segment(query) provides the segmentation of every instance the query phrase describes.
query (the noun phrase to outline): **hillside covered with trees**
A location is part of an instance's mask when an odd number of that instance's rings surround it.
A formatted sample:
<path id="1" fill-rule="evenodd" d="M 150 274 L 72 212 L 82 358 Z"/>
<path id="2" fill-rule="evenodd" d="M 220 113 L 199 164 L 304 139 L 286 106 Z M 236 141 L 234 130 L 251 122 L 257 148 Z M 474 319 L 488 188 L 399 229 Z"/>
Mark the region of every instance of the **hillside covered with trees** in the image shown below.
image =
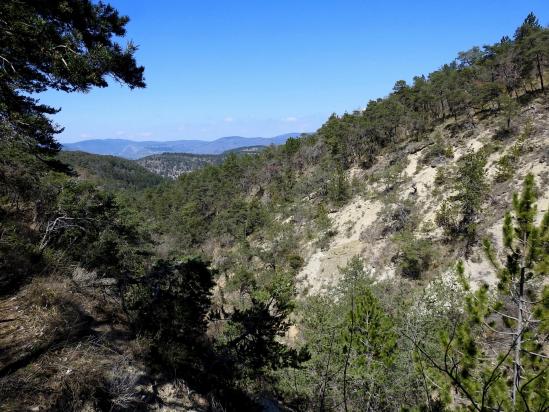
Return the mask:
<path id="1" fill-rule="evenodd" d="M 388 96 L 369 102 L 364 110 L 331 116 L 318 131 L 251 155 L 233 153 L 173 180 L 163 179 L 135 163 L 114 157 L 60 152 L 53 109 L 34 98 L 34 93 L 51 89 L 75 93 L 108 86 L 110 77 L 131 88 L 145 88 L 144 69 L 136 61 L 134 44 L 120 45 L 128 20 L 110 5 L 83 0 L 44 2 L 19 0 L 0 2 L 0 349 L 0 402 L 3 410 L 117 411 L 127 410 L 452 411 L 546 411 L 549 404 L 548 368 L 549 254 L 549 101 L 546 88 L 549 65 L 549 31 L 530 13 L 513 34 L 492 45 L 472 48 L 430 74 L 415 77 L 411 84 L 398 80 Z"/>
<path id="2" fill-rule="evenodd" d="M 63 151 L 58 154 L 58 159 L 62 162 L 72 167 L 74 173 L 83 180 L 91 181 L 103 189 L 110 190 L 116 190 L 127 189 L 138 190 L 158 185 L 164 181 L 161 177 L 141 166 L 133 161 L 113 156 L 103 155 L 95 155 L 83 152 L 73 151 L 71 152 Z"/>
<path id="3" fill-rule="evenodd" d="M 231 154 L 240 154 L 253 155 L 259 153 L 268 146 L 247 146 L 230 150 L 218 155 L 179 153 L 165 153 L 147 156 L 134 161 L 151 172 L 167 178 L 175 179 L 181 175 L 201 168 L 207 165 L 217 165 L 221 163 Z"/>

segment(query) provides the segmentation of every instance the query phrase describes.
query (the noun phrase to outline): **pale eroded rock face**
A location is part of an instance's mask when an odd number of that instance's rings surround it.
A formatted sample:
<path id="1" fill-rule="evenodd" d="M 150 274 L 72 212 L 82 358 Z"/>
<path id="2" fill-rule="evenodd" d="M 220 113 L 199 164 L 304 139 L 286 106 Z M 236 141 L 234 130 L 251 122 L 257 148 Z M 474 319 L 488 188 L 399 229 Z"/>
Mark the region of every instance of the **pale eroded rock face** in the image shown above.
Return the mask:
<path id="1" fill-rule="evenodd" d="M 380 224 L 381 213 L 387 206 L 381 201 L 383 186 L 374 184 L 370 187 L 373 192 L 367 199 L 357 196 L 339 210 L 330 214 L 333 229 L 336 233 L 326 250 L 313 249 L 314 241 L 305 246 L 309 251 L 305 258 L 305 264 L 297 277 L 299 289 L 303 295 L 322 293 L 335 286 L 340 278 L 340 269 L 355 255 L 361 256 L 378 279 L 394 276 L 395 266 L 385 255 L 391 243 L 390 235 L 383 237 L 373 235 L 375 226 Z M 549 119 L 547 115 L 547 108 L 538 103 L 534 110 L 525 110 L 520 117 L 521 128 L 529 120 L 533 126 L 533 133 L 525 140 L 525 148 L 516 167 L 514 176 L 499 193 L 494 192 L 493 180 L 497 171 L 497 161 L 517 142 L 515 137 L 498 143 L 501 147 L 487 157 L 486 180 L 493 186 L 485 205 L 481 235 L 490 238 L 498 250 L 502 250 L 502 228 L 504 212 L 511 208 L 512 194 L 520 191 L 525 176 L 530 173 L 534 174 L 539 191 L 537 204 L 538 210 L 538 224 L 549 205 Z M 443 233 L 434 223 L 436 212 L 442 200 L 452 194 L 447 188 L 436 196 L 434 194 L 436 173 L 439 167 L 453 168 L 464 154 L 478 151 L 487 144 L 494 143 L 494 136 L 498 123 L 493 120 L 478 124 L 473 134 L 445 140 L 452 146 L 454 157 L 434 166 L 430 164 L 424 165 L 420 162 L 429 146 L 406 156 L 406 166 L 402 173 L 402 182 L 398 190 L 398 200 L 413 199 L 418 211 L 420 221 L 418 227 L 430 227 L 429 231 L 417 231 L 416 236 L 432 239 L 433 243 L 441 244 Z M 475 285 L 484 282 L 493 284 L 497 281 L 493 268 L 486 258 L 479 243 L 464 262 L 466 271 Z M 368 172 L 354 167 L 349 172 L 349 178 L 362 178 Z"/>
<path id="2" fill-rule="evenodd" d="M 353 256 L 367 257 L 366 252 L 373 243 L 361 241 L 360 235 L 369 228 L 376 220 L 383 206 L 382 202 L 366 200 L 358 196 L 339 211 L 330 214 L 333 224 L 333 229 L 337 232 L 327 251 L 316 250 L 312 253 L 298 276 L 300 291 L 314 294 L 334 286 L 340 278 L 339 268 L 344 267 Z"/>

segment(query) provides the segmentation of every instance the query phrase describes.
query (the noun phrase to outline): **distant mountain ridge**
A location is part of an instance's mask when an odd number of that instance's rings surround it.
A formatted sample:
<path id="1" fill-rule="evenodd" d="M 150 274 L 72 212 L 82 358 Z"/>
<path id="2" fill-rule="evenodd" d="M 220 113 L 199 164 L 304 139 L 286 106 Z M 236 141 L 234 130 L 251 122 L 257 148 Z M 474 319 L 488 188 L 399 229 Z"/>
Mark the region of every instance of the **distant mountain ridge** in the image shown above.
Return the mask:
<path id="1" fill-rule="evenodd" d="M 278 145 L 285 143 L 288 138 L 301 136 L 301 133 L 289 133 L 268 138 L 260 137 L 252 137 L 230 136 L 220 138 L 212 141 L 192 140 L 162 141 L 135 141 L 123 139 L 103 139 L 85 140 L 80 142 L 63 144 L 63 150 L 70 151 L 82 151 L 94 154 L 108 155 L 112 155 L 134 160 L 147 156 L 156 154 L 167 153 L 210 154 L 221 154 L 224 152 L 243 147 Z"/>

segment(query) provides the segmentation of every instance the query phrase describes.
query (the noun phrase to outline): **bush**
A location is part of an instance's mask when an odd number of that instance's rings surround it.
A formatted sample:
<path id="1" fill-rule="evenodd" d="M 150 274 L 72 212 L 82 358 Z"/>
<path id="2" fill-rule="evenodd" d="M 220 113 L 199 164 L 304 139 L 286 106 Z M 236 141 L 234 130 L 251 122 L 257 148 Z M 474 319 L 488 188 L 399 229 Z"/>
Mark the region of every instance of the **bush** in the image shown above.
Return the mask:
<path id="1" fill-rule="evenodd" d="M 397 257 L 400 271 L 403 276 L 413 279 L 420 279 L 429 269 L 434 256 L 434 252 L 431 241 L 424 239 L 417 239 L 412 233 L 408 232 L 396 237 L 396 240 L 399 247 L 399 253 Z"/>
<path id="2" fill-rule="evenodd" d="M 304 261 L 302 257 L 296 254 L 290 254 L 287 258 L 289 266 L 294 270 L 296 271 L 300 269 L 303 265 Z"/>
<path id="3" fill-rule="evenodd" d="M 447 236 L 461 235 L 467 240 L 467 251 L 469 251 L 471 246 L 477 239 L 477 229 L 480 212 L 489 187 L 485 180 L 484 166 L 486 165 L 486 155 L 482 149 L 478 153 L 470 152 L 466 154 L 460 159 L 453 187 L 455 194 L 451 196 L 445 201 L 437 212 L 435 221 L 439 226 L 443 228 Z"/>
<path id="4" fill-rule="evenodd" d="M 415 210 L 413 202 L 405 201 L 387 209 L 382 218 L 384 225 L 381 233 L 384 237 L 389 234 L 399 232 L 405 229 L 413 229 L 417 219 L 414 219 L 414 214 Z"/>
<path id="5" fill-rule="evenodd" d="M 206 331 L 206 315 L 210 307 L 211 290 L 214 285 L 212 272 L 208 268 L 207 264 L 195 257 L 190 257 L 176 262 L 159 260 L 147 274 L 131 287 L 126 296 L 127 305 L 132 315 L 134 325 L 143 335 L 152 338 L 153 348 L 153 353 L 157 356 L 160 363 L 176 368 L 187 363 L 191 359 L 196 358 L 196 354 L 184 349 L 190 349 L 196 346 Z"/>
<path id="6" fill-rule="evenodd" d="M 440 131 L 435 135 L 433 146 L 432 144 L 422 158 L 421 161 L 424 164 L 428 164 L 434 162 L 439 162 L 445 159 L 451 159 L 454 157 L 454 153 L 452 147 L 446 144 Z"/>
<path id="7" fill-rule="evenodd" d="M 458 205 L 450 203 L 449 201 L 445 200 L 442 204 L 440 208 L 436 213 L 435 218 L 435 223 L 444 230 L 445 236 L 452 236 L 459 232 L 459 212 Z"/>
<path id="8" fill-rule="evenodd" d="M 18 225 L 7 222 L 0 222 L 0 296 L 11 292 L 22 284 L 29 276 L 38 271 L 43 267 L 44 263 L 37 248 L 29 240 L 25 235 L 25 231 Z"/>
<path id="9" fill-rule="evenodd" d="M 438 167 L 436 171 L 436 174 L 434 180 L 434 185 L 437 187 L 441 187 L 447 180 L 447 168 L 442 167 Z"/>
<path id="10" fill-rule="evenodd" d="M 345 203 L 349 198 L 351 193 L 351 188 L 344 171 L 339 167 L 333 176 L 328 185 L 328 199 L 337 205 L 341 205 Z"/>
<path id="11" fill-rule="evenodd" d="M 497 161 L 496 166 L 496 174 L 494 178 L 494 182 L 500 183 L 504 182 L 512 178 L 514 173 L 515 168 L 514 166 L 516 162 L 516 158 L 510 154 L 505 154 Z"/>
<path id="12" fill-rule="evenodd" d="M 392 191 L 396 187 L 405 181 L 404 172 L 408 163 L 407 158 L 399 158 L 391 162 L 389 166 L 382 169 L 378 175 L 372 177 L 373 181 L 378 180 L 385 185 L 384 192 L 387 193 Z"/>
<path id="13" fill-rule="evenodd" d="M 498 183 L 504 182 L 512 178 L 516 169 L 520 156 L 523 150 L 524 143 L 525 141 L 531 133 L 532 126 L 529 122 L 508 153 L 505 154 L 497 161 L 496 166 L 497 171 L 494 180 Z"/>

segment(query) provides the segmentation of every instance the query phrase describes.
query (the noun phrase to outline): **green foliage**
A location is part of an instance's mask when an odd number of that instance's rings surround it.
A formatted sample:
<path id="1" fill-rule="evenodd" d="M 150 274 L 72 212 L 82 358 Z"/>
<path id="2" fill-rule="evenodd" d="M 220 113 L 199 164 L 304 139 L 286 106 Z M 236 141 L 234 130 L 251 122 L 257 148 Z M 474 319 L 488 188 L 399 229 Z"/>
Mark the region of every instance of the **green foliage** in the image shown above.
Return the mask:
<path id="1" fill-rule="evenodd" d="M 407 199 L 384 209 L 380 217 L 384 225 L 381 234 L 385 236 L 404 231 L 412 231 L 416 228 L 418 221 L 417 208 L 413 200 Z"/>
<path id="2" fill-rule="evenodd" d="M 422 344 L 417 343 L 420 354 L 433 369 L 434 373 L 454 387 L 469 409 L 480 411 L 499 409 L 522 411 L 543 410 L 548 402 L 547 391 L 548 370 L 544 353 L 544 341 L 547 331 L 544 320 L 547 316 L 546 288 L 541 289 L 547 275 L 543 265 L 547 260 L 547 225 L 549 213 L 546 213 L 540 226 L 535 224 L 536 210 L 535 204 L 536 192 L 533 175 L 528 175 L 525 180 L 522 194 L 513 196 L 513 212 L 506 215 L 503 227 L 503 236 L 506 258 L 504 265 L 499 262 L 489 241 L 485 241 L 485 250 L 496 271 L 499 281 L 497 292 L 491 292 L 489 286 L 484 283 L 474 292 L 465 276 L 463 264 L 458 265 L 457 272 L 466 293 L 464 314 L 453 322 L 447 332 L 441 334 L 439 355 L 428 352 Z M 494 339 L 498 340 L 498 345 L 493 344 Z"/>
<path id="3" fill-rule="evenodd" d="M 298 153 L 299 150 L 301 145 L 301 139 L 291 137 L 287 139 L 285 143 L 282 147 L 282 151 L 289 157 L 291 157 Z"/>
<path id="4" fill-rule="evenodd" d="M 134 161 L 152 173 L 162 176 L 162 177 L 175 179 L 182 174 L 199 169 L 207 165 L 218 164 L 224 160 L 224 155 L 218 155 L 192 154 L 185 153 L 164 153 L 147 156 Z"/>
<path id="5" fill-rule="evenodd" d="M 229 156 L 242 156 L 255 155 L 260 153 L 268 147 L 265 146 L 247 146 L 226 151 L 220 154 L 202 154 L 180 153 L 165 153 L 155 154 L 143 157 L 133 161 L 152 173 L 166 178 L 175 179 L 181 175 L 192 171 L 200 169 L 208 165 L 219 165 Z"/>
<path id="6" fill-rule="evenodd" d="M 460 159 L 453 189 L 456 193 L 443 203 L 436 216 L 435 220 L 438 225 L 444 229 L 447 236 L 463 236 L 466 240 L 468 250 L 477 238 L 477 231 L 478 219 L 488 190 L 488 186 L 485 180 L 484 168 L 486 163 L 486 155 L 482 150 L 475 153 L 471 152 L 466 154 Z"/>
<path id="7" fill-rule="evenodd" d="M 405 158 L 400 158 L 393 162 L 387 167 L 382 169 L 376 177 L 378 179 L 385 185 L 384 192 L 388 193 L 392 191 L 402 183 L 403 183 L 405 177 L 404 172 L 407 165 Z"/>
<path id="8" fill-rule="evenodd" d="M 307 297 L 298 309 L 298 314 L 301 319 L 299 330 L 302 342 L 306 342 L 311 357 L 298 368 L 290 368 L 276 374 L 280 381 L 278 387 L 298 410 L 330 410 L 334 409 L 363 410 L 369 405 L 367 410 L 393 410 L 403 407 L 417 405 L 415 395 L 407 390 L 415 386 L 413 372 L 409 367 L 406 351 L 400 351 L 398 337 L 398 316 L 391 316 L 387 310 L 398 302 L 387 295 L 387 291 L 378 288 L 358 257 L 353 257 L 341 271 L 341 279 L 336 289 L 329 295 L 315 295 Z M 395 285 L 396 291 L 401 285 Z"/>
<path id="9" fill-rule="evenodd" d="M 517 159 L 518 161 L 518 156 L 516 156 L 514 152 L 504 155 L 497 161 L 496 166 L 497 171 L 493 181 L 500 183 L 507 181 L 513 177 Z"/>
<path id="10" fill-rule="evenodd" d="M 244 201 L 236 201 L 227 208 L 221 211 L 215 218 L 212 223 L 212 234 L 217 237 L 221 237 L 224 235 L 228 235 L 235 239 L 244 239 L 254 231 L 255 229 L 263 224 L 265 219 L 265 213 L 260 203 L 254 200 L 248 203 Z"/>
<path id="11" fill-rule="evenodd" d="M 523 151 L 524 143 L 531 133 L 532 126 L 529 122 L 525 127 L 525 130 L 520 135 L 517 140 L 511 148 L 508 153 L 506 153 L 497 161 L 496 166 L 497 171 L 494 180 L 499 183 L 507 181 L 513 177 L 519 158 Z"/>
<path id="12" fill-rule="evenodd" d="M 100 276 L 120 278 L 128 277 L 130 273 L 139 273 L 142 265 L 142 248 L 145 239 L 134 224 L 125 216 L 112 195 L 95 189 L 92 184 L 68 180 L 61 177 L 61 181 L 47 180 L 43 183 L 50 184 L 54 197 L 49 205 L 44 204 L 41 216 L 41 226 L 43 234 L 38 247 L 42 251 L 48 248 L 63 251 L 64 255 L 91 270 L 95 270 Z"/>
<path id="13" fill-rule="evenodd" d="M 504 124 L 502 128 L 498 134 L 504 136 L 510 132 L 511 128 L 511 121 L 518 115 L 520 108 L 517 101 L 507 94 L 504 94 L 499 97 L 498 104 L 501 110 L 501 113 L 504 119 Z"/>
<path id="14" fill-rule="evenodd" d="M 4 69 L 0 71 L 0 205 L 2 213 L 6 213 L 6 223 L 17 220 L 18 241 L 14 241 L 5 256 L 15 256 L 13 247 L 19 245 L 29 261 L 42 261 L 45 255 L 57 254 L 106 274 L 118 276 L 134 265 L 130 245 L 139 243 L 131 226 L 122 222 L 123 217 L 113 199 L 87 185 L 74 182 L 55 175 L 52 170 L 68 172 L 67 167 L 53 157 L 60 149 L 54 137 L 60 131 L 51 118 L 58 110 L 38 102 L 31 94 L 53 89 L 69 92 L 88 91 L 92 86 L 107 87 L 106 77 L 110 76 L 131 87 L 144 87 L 143 68 L 138 67 L 133 57 L 136 48 L 131 44 L 125 49 L 115 42 L 113 36 L 124 36 L 127 19 L 110 6 L 83 0 L 58 3 L 43 3 L 28 1 L 9 1 L 0 3 L 0 52 Z M 3 234 L 15 233 L 13 226 Z M 5 266 L 14 265 L 15 261 L 9 260 Z M 35 250 L 40 255 L 32 258 Z M 127 252 L 127 259 L 121 258 Z"/>
<path id="15" fill-rule="evenodd" d="M 421 160 L 425 164 L 429 164 L 435 162 L 440 162 L 440 160 L 449 159 L 453 159 L 454 155 L 452 147 L 445 142 L 442 135 L 439 130 L 435 135 L 433 144 L 429 148 L 424 155 Z"/>
<path id="16" fill-rule="evenodd" d="M 350 196 L 350 185 L 348 181 L 344 171 L 339 167 L 328 184 L 328 199 L 338 205 L 344 204 L 348 200 Z"/>
<path id="17" fill-rule="evenodd" d="M 485 175 L 484 168 L 486 164 L 486 158 L 483 152 L 479 152 L 466 154 L 461 160 L 458 168 L 456 182 L 456 189 L 458 193 L 454 199 L 460 204 L 462 218 L 460 225 L 460 229 L 469 236 L 475 236 L 475 227 L 482 204 L 488 190 L 488 187 L 484 177 Z"/>
<path id="18" fill-rule="evenodd" d="M 531 81 L 536 78 L 540 89 L 544 91 L 544 76 L 549 60 L 549 31 L 538 23 L 532 14 L 517 31 L 514 40 L 504 36 L 497 44 L 473 48 L 459 54 L 456 60 L 425 76 L 416 76 L 410 86 L 404 81 L 398 81 L 388 97 L 369 102 L 365 110 L 331 116 L 318 132 L 336 163 L 344 167 L 354 163 L 369 167 L 377 155 L 387 146 L 411 137 L 420 138 L 435 127 L 442 120 L 452 117 L 457 121 L 460 115 L 473 124 L 473 113 L 487 111 L 500 112 L 504 120 L 503 134 L 508 134 L 519 108 L 515 97 L 528 86 L 534 91 L 539 87 Z M 447 146 L 437 144 L 433 149 L 432 158 L 441 156 L 448 157 L 452 155 Z"/>
<path id="19" fill-rule="evenodd" d="M 546 406 L 547 370 L 540 355 L 547 330 L 547 286 L 549 214 L 540 225 L 534 224 L 534 186 L 529 177 L 522 196 L 514 199 L 514 213 L 506 216 L 504 232 L 507 261 L 497 266 L 500 283 L 497 295 L 485 286 L 472 293 L 461 267 L 458 271 L 467 294 L 462 305 L 456 304 L 456 284 L 444 286 L 434 298 L 427 288 L 416 303 L 407 278 L 422 278 L 429 270 L 436 254 L 429 242 L 411 235 L 417 223 L 412 206 L 404 203 L 388 211 L 389 231 L 397 233 L 398 259 L 403 278 L 374 283 L 359 258 L 352 259 L 342 273 L 340 285 L 325 296 L 305 297 L 297 313 L 295 275 L 304 263 L 297 249 L 305 237 L 295 227 L 303 227 L 310 239 L 320 237 L 318 246 L 326 247 L 334 235 L 325 205 L 343 206 L 352 193 L 346 174 L 351 164 L 370 168 L 378 156 L 430 135 L 443 122 L 453 131 L 483 115 L 499 112 L 510 130 L 518 112 L 520 93 L 544 90 L 543 75 L 547 66 L 547 32 L 531 14 L 511 39 L 460 53 L 457 60 L 409 84 L 399 80 L 388 97 L 369 102 L 365 110 L 331 116 L 318 132 L 251 155 L 234 154 L 159 186 L 160 179 L 125 161 L 68 152 L 53 158 L 60 148 L 54 137 L 59 131 L 49 116 L 57 110 L 40 104 L 31 94 L 49 89 L 77 92 L 107 86 L 108 75 L 132 87 L 144 87 L 143 70 L 134 60 L 135 46 L 121 47 L 115 40 L 124 34 L 127 20 L 106 4 L 77 0 L 65 2 L 8 1 L 0 4 L 0 55 L 4 62 L 0 85 L 0 287 L 8 294 L 28 276 L 82 267 L 102 278 L 116 279 L 106 293 L 121 306 L 119 319 L 128 314 L 135 331 L 151 343 L 149 362 L 160 373 L 172 372 L 223 393 L 238 388 L 254 393 L 276 387 L 299 409 L 393 410 L 409 408 L 440 410 L 455 388 L 456 404 L 464 407 L 525 410 Z M 436 216 L 448 236 L 465 238 L 469 247 L 476 239 L 479 217 L 488 187 L 484 181 L 485 151 L 465 155 L 460 161 L 450 195 Z M 143 229 L 153 227 L 159 256 L 179 256 L 197 252 L 215 256 L 227 284 L 212 303 L 213 273 L 200 258 L 163 260 L 151 257 L 151 244 Z M 393 200 L 404 178 L 405 158 L 393 162 L 377 176 Z M 451 147 L 438 133 L 423 162 L 453 157 Z M 507 178 L 520 150 L 521 140 L 501 163 L 499 179 Z M 73 164 L 87 184 L 51 171 L 67 171 L 59 160 Z M 292 343 L 288 333 L 293 322 L 299 322 L 299 333 Z M 494 331 L 509 333 L 512 338 L 497 339 Z M 99 191 L 91 181 L 117 193 Z M 487 243 L 486 248 L 495 265 L 495 255 Z M 441 185 L 442 172 L 437 172 L 437 185 Z M 512 313 L 518 301 L 523 308 Z"/>
<path id="20" fill-rule="evenodd" d="M 60 149 L 53 136 L 59 131 L 48 116 L 57 112 L 54 108 L 41 104 L 29 94 L 52 89 L 69 92 L 78 91 L 87 91 L 93 86 L 104 87 L 108 85 L 106 77 L 110 76 L 132 87 L 144 87 L 143 68 L 136 65 L 133 55 L 137 49 L 131 42 L 125 49 L 113 40 L 113 36 L 124 36 L 128 18 L 119 15 L 115 9 L 105 4 L 95 4 L 88 0 L 80 0 L 67 3 L 44 3 L 29 1 L 7 1 L 0 4 L 0 19 L 2 27 L 0 31 L 0 50 L 5 70 L 0 71 L 0 109 L 3 125 L 12 137 L 24 141 L 30 153 L 46 156 L 54 154 Z"/>
<path id="21" fill-rule="evenodd" d="M 136 329 L 142 334 L 151 338 L 153 343 L 153 355 L 159 357 L 154 360 L 174 370 L 192 362 L 196 357 L 195 351 L 200 350 L 199 342 L 203 339 L 206 331 L 206 316 L 210 308 L 211 289 L 213 288 L 213 275 L 206 263 L 195 257 L 191 257 L 175 261 L 159 261 L 143 276 L 133 280 L 125 295 L 126 302 Z"/>
<path id="22" fill-rule="evenodd" d="M 547 29 L 541 26 L 538 20 L 532 12 L 526 18 L 521 26 L 515 31 L 515 40 L 517 44 L 518 59 L 520 63 L 521 76 L 530 76 L 533 74 L 537 76 L 542 92 L 545 92 L 544 77 L 544 73 L 549 61 L 549 35 Z"/>
<path id="23" fill-rule="evenodd" d="M 523 86 L 531 80 L 531 73 L 521 72 L 517 69 L 524 62 L 515 59 L 520 45 L 524 45 L 522 38 L 513 40 L 506 38 L 494 45 L 474 48 L 460 54 L 457 60 L 426 76 L 417 76 L 410 85 L 400 80 L 388 97 L 369 102 L 364 110 L 331 116 L 316 134 L 290 140 L 284 146 L 268 148 L 254 156 L 228 157 L 223 163 L 181 176 L 179 180 L 159 190 L 152 190 L 136 202 L 142 214 L 158 224 L 163 236 L 172 238 L 184 248 L 199 251 L 207 239 L 214 237 L 227 247 L 239 241 L 247 230 L 242 227 L 252 197 L 260 201 L 265 213 L 263 222 L 254 227 L 249 235 L 253 236 L 279 213 L 284 214 L 296 207 L 309 208 L 309 215 L 327 198 L 335 207 L 344 204 L 352 192 L 344 174 L 350 165 L 371 166 L 379 154 L 388 147 L 429 136 L 445 120 L 451 117 L 474 123 L 473 117 L 489 112 L 505 112 L 507 106 L 516 105 L 516 98 L 509 98 L 523 93 Z M 459 196 L 448 198 L 449 205 L 456 208 L 455 216 L 447 216 L 445 230 L 449 237 L 462 237 L 466 239 L 468 248 L 476 241 L 478 220 L 486 187 L 473 163 L 480 162 L 481 155 L 470 155 L 461 160 L 462 166 L 448 190 L 457 191 Z M 403 172 L 406 165 L 403 158 L 386 168 L 376 178 L 384 183 L 388 193 L 404 181 Z M 451 145 L 435 132 L 435 142 L 428 151 L 427 161 L 452 157 Z M 329 243 L 329 236 L 323 236 L 322 247 Z M 449 126 L 452 131 L 464 122 L 458 122 Z M 436 183 L 441 182 L 441 173 Z"/>
<path id="24" fill-rule="evenodd" d="M 133 190 L 140 190 L 161 184 L 164 180 L 159 176 L 148 171 L 133 161 L 113 156 L 109 156 L 95 155 L 83 152 L 69 152 L 63 151 L 58 154 L 58 160 L 71 166 L 80 176 L 80 177 L 93 182 L 103 189 L 111 191 L 128 189 Z"/>
<path id="25" fill-rule="evenodd" d="M 29 276 L 40 270 L 43 264 L 38 248 L 31 233 L 18 222 L 9 220 L 3 214 L 0 208 L 0 294 L 2 295 L 10 293 L 24 282 L 26 281 Z"/>
<path id="26" fill-rule="evenodd" d="M 390 319 L 385 313 L 380 303 L 371 290 L 371 281 L 364 270 L 363 263 L 355 256 L 341 272 L 343 276 L 342 287 L 343 298 L 349 306 L 342 335 L 344 346 L 344 352 L 355 351 L 354 366 L 360 369 L 359 373 L 366 373 L 367 369 L 375 368 L 380 362 L 390 366 L 396 343 L 396 338 L 392 330 L 393 325 Z"/>
<path id="27" fill-rule="evenodd" d="M 358 404 L 365 401 L 377 405 L 376 409 L 384 407 L 389 401 L 379 386 L 385 384 L 383 375 L 387 369 L 392 367 L 396 345 L 396 336 L 393 329 L 393 323 L 383 310 L 378 300 L 369 288 L 356 287 L 353 291 L 356 295 L 351 298 L 351 306 L 346 318 L 342 335 L 345 357 L 343 379 L 343 392 L 344 402 Z"/>
<path id="28" fill-rule="evenodd" d="M 239 379 L 249 378 L 254 379 L 261 377 L 268 371 L 290 366 L 297 367 L 301 361 L 305 360 L 308 356 L 306 349 L 299 351 L 291 348 L 280 342 L 290 325 L 288 318 L 294 307 L 295 287 L 291 275 L 284 273 L 267 273 L 264 279 L 259 279 L 255 286 L 251 281 L 250 286 L 245 292 L 249 301 L 243 307 L 234 309 L 230 314 L 218 313 L 213 315 L 213 319 L 223 320 L 226 315 L 223 337 L 217 344 L 217 349 L 222 355 L 235 377 Z"/>
<path id="29" fill-rule="evenodd" d="M 436 168 L 436 172 L 434 180 L 434 184 L 436 187 L 440 187 L 444 185 L 444 184 L 447 180 L 447 172 L 448 172 L 447 168 L 441 167 Z"/>
<path id="30" fill-rule="evenodd" d="M 344 314 L 339 306 L 334 304 L 333 299 L 324 295 L 312 295 L 300 304 L 299 313 L 302 318 L 300 322 L 300 333 L 311 355 L 310 359 L 302 364 L 300 368 L 282 370 L 276 375 L 279 379 L 278 389 L 283 393 L 285 399 L 291 400 L 293 406 L 302 410 L 326 410 L 340 403 L 341 385 L 341 370 L 344 360 L 344 354 L 341 349 L 340 328 Z"/>
<path id="31" fill-rule="evenodd" d="M 3 204 L 13 204 L 17 208 L 21 206 L 27 202 L 36 200 L 36 193 L 39 192 L 40 178 L 46 174 L 48 170 L 48 165 L 38 159 L 32 154 L 28 152 L 26 145 L 22 142 L 15 139 L 10 139 L 8 135 L 3 135 L 0 139 L 0 196 Z M 10 127 L 0 122 L 0 132 L 5 133 L 1 128 Z"/>
<path id="32" fill-rule="evenodd" d="M 405 232 L 394 237 L 399 249 L 399 253 L 397 256 L 399 269 L 403 276 L 413 279 L 420 279 L 429 270 L 435 254 L 431 241 L 427 239 L 417 239 L 412 232 Z"/>

